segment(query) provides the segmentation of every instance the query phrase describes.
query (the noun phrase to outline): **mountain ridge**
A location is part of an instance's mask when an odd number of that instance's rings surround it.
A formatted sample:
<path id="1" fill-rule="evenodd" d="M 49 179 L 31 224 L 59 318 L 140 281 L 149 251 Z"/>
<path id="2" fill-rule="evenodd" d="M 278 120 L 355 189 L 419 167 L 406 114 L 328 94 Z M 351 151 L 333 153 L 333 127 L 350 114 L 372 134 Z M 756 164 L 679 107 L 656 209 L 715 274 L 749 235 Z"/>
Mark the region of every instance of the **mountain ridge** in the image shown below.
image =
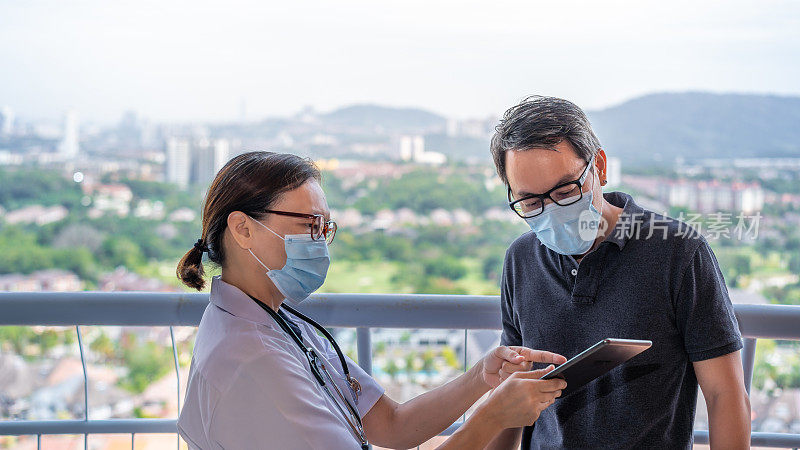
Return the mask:
<path id="1" fill-rule="evenodd" d="M 800 157 L 800 96 L 770 94 L 716 93 L 697 91 L 681 92 L 657 92 L 636 97 L 606 108 L 586 112 L 603 147 L 609 155 L 621 158 L 626 165 L 641 165 L 672 163 L 678 158 L 688 161 L 711 158 L 776 157 Z M 440 150 L 456 159 L 488 156 L 488 140 L 460 137 L 452 138 L 442 134 L 447 118 L 422 108 L 385 106 L 367 103 L 361 103 L 342 107 L 321 115 L 323 123 L 348 126 L 377 128 L 404 133 L 427 134 L 432 150 Z"/>

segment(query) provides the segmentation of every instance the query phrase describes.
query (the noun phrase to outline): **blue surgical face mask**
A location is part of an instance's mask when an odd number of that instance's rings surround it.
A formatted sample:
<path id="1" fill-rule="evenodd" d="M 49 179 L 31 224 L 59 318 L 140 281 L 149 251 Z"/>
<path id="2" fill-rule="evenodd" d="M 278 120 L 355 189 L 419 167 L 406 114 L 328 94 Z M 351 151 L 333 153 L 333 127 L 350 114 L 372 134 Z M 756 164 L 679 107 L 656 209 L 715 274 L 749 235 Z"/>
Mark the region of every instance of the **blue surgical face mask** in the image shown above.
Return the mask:
<path id="1" fill-rule="evenodd" d="M 324 283 L 330 262 L 330 258 L 326 239 L 312 240 L 310 234 L 298 234 L 281 236 L 259 221 L 252 219 L 284 241 L 285 250 L 287 257 L 284 267 L 280 269 L 269 269 L 249 248 L 248 250 L 251 254 L 267 271 L 266 275 L 270 278 L 276 287 L 285 297 L 289 303 L 296 305 L 306 299 Z"/>
<path id="2" fill-rule="evenodd" d="M 552 203 L 545 205 L 543 213 L 525 220 L 541 243 L 550 249 L 560 254 L 569 255 L 578 255 L 588 252 L 597 236 L 602 213 L 593 206 L 593 188 L 585 193 L 579 201 L 568 205 L 562 206 Z M 594 157 L 589 163 L 589 168 L 579 180 L 582 186 L 585 179 L 592 168 Z"/>

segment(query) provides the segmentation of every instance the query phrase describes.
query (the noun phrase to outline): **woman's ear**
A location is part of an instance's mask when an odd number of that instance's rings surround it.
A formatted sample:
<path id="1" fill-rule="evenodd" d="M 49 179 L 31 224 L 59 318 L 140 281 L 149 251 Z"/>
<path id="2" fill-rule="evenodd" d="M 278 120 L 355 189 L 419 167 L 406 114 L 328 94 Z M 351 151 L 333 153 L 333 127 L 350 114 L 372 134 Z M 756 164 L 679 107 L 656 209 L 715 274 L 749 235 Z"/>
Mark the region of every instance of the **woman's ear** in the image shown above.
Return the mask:
<path id="1" fill-rule="evenodd" d="M 227 226 L 230 231 L 231 235 L 239 247 L 245 250 L 252 248 L 252 239 L 253 235 L 250 222 L 247 220 L 248 216 L 240 211 L 234 211 L 229 214 L 227 218 Z"/>

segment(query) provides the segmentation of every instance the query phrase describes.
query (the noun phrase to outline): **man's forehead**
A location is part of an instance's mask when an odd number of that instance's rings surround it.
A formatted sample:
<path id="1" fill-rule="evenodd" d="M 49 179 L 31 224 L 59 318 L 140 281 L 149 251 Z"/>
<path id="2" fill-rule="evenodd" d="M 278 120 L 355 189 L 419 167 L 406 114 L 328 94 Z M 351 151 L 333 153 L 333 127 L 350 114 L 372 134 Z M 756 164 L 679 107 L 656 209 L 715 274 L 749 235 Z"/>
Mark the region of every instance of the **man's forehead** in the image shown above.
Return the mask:
<path id="1" fill-rule="evenodd" d="M 522 194 L 543 193 L 560 184 L 577 179 L 585 168 L 586 162 L 573 151 L 562 151 L 546 149 L 531 149 L 527 150 L 509 151 L 506 155 L 506 173 L 510 187 L 513 192 Z"/>

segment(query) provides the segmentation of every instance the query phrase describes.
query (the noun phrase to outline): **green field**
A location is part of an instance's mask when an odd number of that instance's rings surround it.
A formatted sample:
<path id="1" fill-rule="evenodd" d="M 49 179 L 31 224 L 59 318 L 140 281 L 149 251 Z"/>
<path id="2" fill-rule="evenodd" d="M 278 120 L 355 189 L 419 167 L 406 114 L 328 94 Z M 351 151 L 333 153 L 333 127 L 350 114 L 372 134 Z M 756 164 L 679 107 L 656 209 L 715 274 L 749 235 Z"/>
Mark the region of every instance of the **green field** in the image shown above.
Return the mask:
<path id="1" fill-rule="evenodd" d="M 325 284 L 321 287 L 320 292 L 339 293 L 416 293 L 412 286 L 391 280 L 399 272 L 403 263 L 396 262 L 364 261 L 359 262 L 336 260 L 331 264 Z M 467 274 L 461 279 L 452 281 L 453 286 L 463 289 L 468 294 L 476 295 L 499 294 L 499 288 L 492 282 L 484 279 L 480 271 L 480 261 L 473 258 L 466 258 L 461 260 L 467 268 Z"/>

